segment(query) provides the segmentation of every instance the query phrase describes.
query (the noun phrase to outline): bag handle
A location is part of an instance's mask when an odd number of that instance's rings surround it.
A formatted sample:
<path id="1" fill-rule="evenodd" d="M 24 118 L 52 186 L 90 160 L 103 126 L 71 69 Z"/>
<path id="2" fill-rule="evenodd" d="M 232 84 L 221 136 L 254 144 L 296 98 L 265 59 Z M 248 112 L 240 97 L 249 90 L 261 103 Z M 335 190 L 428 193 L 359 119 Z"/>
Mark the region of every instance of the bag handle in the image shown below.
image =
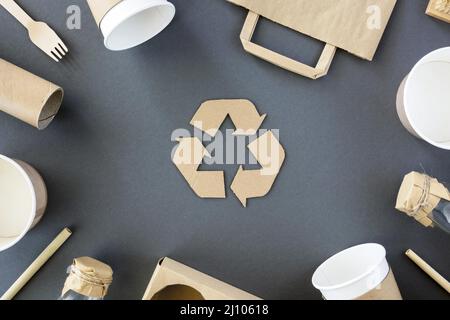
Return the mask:
<path id="1" fill-rule="evenodd" d="M 280 54 L 256 44 L 251 41 L 257 24 L 259 19 L 259 14 L 249 11 L 242 30 L 240 36 L 241 41 L 243 46 L 246 51 L 260 58 L 287 70 L 312 79 L 317 79 L 327 74 L 333 59 L 336 51 L 336 47 L 330 44 L 326 44 L 322 53 L 316 66 L 312 67 L 300 62 Z"/>

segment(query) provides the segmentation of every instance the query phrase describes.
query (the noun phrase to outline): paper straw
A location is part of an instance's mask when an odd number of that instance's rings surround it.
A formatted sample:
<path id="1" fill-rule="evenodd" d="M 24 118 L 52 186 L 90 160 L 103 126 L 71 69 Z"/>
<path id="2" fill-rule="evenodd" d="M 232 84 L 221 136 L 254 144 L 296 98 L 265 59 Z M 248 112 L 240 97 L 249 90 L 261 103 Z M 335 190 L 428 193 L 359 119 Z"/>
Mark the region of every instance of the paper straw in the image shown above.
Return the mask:
<path id="1" fill-rule="evenodd" d="M 405 254 L 420 268 L 427 274 L 436 282 L 449 293 L 450 293 L 450 283 L 427 263 L 416 254 L 413 250 L 409 249 L 410 250 L 407 250 Z"/>
<path id="2" fill-rule="evenodd" d="M 33 262 L 23 273 L 7 291 L 0 299 L 1 300 L 11 300 L 29 281 L 40 269 L 55 253 L 64 243 L 71 235 L 72 233 L 67 227 L 58 234 L 58 235 L 44 250 Z"/>

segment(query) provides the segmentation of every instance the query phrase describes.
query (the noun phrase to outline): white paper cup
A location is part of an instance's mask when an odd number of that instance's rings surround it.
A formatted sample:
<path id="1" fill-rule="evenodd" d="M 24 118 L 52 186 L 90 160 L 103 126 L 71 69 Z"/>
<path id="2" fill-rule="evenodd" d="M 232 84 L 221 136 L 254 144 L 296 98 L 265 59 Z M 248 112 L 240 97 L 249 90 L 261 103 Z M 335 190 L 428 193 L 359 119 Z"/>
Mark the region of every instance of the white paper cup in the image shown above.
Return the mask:
<path id="1" fill-rule="evenodd" d="M 392 288 L 392 278 L 394 282 L 393 292 L 389 293 L 389 297 L 397 298 L 401 297 L 393 277 L 387 277 L 391 274 L 389 265 L 386 259 L 386 251 L 384 247 L 378 244 L 371 243 L 355 246 L 340 252 L 330 258 L 317 268 L 312 278 L 313 285 L 316 289 L 320 290 L 325 300 L 352 300 L 360 298 L 373 290 L 379 289 L 381 283 L 386 279 L 390 280 L 389 287 Z M 377 296 L 378 299 L 383 299 L 384 297 Z M 379 290 L 385 294 L 384 290 Z"/>
<path id="2" fill-rule="evenodd" d="M 14 245 L 22 239 L 30 229 L 32 229 L 41 219 L 45 211 L 47 203 L 47 192 L 44 181 L 38 172 L 28 164 L 19 160 L 13 160 L 0 154 L 0 251 L 6 250 Z"/>
<path id="3" fill-rule="evenodd" d="M 158 34 L 168 26 L 172 20 L 175 14 L 175 9 L 174 5 L 166 0 L 88 0 L 88 3 L 99 27 L 104 37 L 104 43 L 107 49 L 116 51 L 128 49 L 141 44 L 149 40 Z"/>
<path id="4" fill-rule="evenodd" d="M 414 67 L 407 77 L 402 81 L 397 94 L 397 111 L 400 119 L 405 128 L 413 135 L 439 148 L 450 150 L 450 103 L 447 95 L 450 87 L 450 47 L 446 47 L 432 52 L 420 60 Z"/>

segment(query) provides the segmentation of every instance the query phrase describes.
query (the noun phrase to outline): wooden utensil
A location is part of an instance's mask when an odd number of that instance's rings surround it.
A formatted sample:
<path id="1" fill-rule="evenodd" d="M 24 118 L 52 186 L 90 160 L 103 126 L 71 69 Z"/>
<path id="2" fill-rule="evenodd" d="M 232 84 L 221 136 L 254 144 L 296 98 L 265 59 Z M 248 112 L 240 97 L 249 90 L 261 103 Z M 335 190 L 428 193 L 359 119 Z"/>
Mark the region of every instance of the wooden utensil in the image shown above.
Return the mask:
<path id="1" fill-rule="evenodd" d="M 0 4 L 22 24 L 28 31 L 30 39 L 32 42 L 49 56 L 57 62 L 65 56 L 68 51 L 67 47 L 59 37 L 46 23 L 33 20 L 14 0 L 0 0 Z"/>

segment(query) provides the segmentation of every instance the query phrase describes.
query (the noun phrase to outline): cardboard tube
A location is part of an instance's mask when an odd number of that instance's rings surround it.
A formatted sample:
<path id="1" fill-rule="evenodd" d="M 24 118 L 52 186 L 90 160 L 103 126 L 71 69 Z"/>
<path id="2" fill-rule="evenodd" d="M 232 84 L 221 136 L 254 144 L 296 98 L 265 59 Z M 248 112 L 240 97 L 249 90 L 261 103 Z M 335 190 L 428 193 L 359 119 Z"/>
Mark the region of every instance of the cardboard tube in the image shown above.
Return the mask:
<path id="1" fill-rule="evenodd" d="M 63 89 L 56 85 L 2 59 L 0 59 L 0 110 L 41 130 L 46 128 L 51 122 L 56 115 L 61 105 L 63 98 Z"/>
<path id="2" fill-rule="evenodd" d="M 450 293 L 450 283 L 441 275 L 427 263 L 414 252 L 414 251 L 410 249 L 408 250 L 407 250 L 405 254 L 409 258 L 420 268 L 436 282 L 449 293 Z"/>
<path id="3" fill-rule="evenodd" d="M 64 243 L 71 235 L 72 233 L 67 227 L 59 233 L 59 234 L 44 250 L 33 262 L 16 281 L 7 291 L 0 299 L 1 300 L 12 300 L 15 296 L 29 281 L 41 268 L 56 252 Z"/>

